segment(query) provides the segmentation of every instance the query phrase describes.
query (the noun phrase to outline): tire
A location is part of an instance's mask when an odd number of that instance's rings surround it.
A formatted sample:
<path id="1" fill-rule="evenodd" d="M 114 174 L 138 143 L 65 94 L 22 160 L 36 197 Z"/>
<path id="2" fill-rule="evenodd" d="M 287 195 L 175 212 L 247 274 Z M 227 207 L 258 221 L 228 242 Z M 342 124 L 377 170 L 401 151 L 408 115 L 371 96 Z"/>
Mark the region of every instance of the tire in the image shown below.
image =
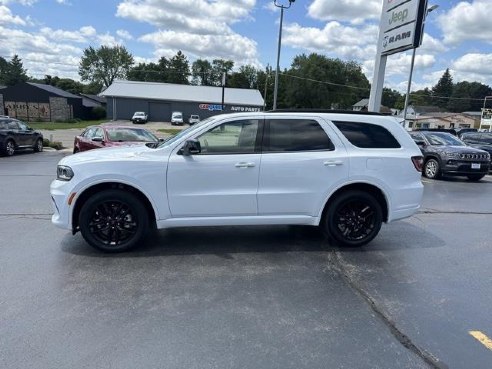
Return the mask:
<path id="1" fill-rule="evenodd" d="M 425 176 L 426 177 L 430 179 L 439 179 L 441 176 L 441 172 L 439 162 L 435 159 L 430 158 L 432 159 L 427 160 L 424 166 L 424 168 L 423 172 Z"/>
<path id="2" fill-rule="evenodd" d="M 335 241 L 338 245 L 346 247 L 359 247 L 367 244 L 375 238 L 379 232 L 381 228 L 383 220 L 383 214 L 381 206 L 374 196 L 366 192 L 354 190 L 350 190 L 342 193 L 331 201 L 322 222 L 322 230 L 327 236 Z"/>
<path id="3" fill-rule="evenodd" d="M 474 175 L 469 175 L 467 176 L 470 181 L 477 182 L 481 180 L 483 177 L 484 179 L 485 174 L 472 174 Z"/>
<path id="4" fill-rule="evenodd" d="M 79 225 L 81 233 L 85 240 L 93 247 L 104 252 L 116 253 L 129 250 L 139 244 L 145 236 L 149 228 L 149 220 L 147 212 L 143 204 L 136 196 L 129 192 L 121 190 L 112 189 L 103 191 L 92 195 L 84 204 L 81 209 L 79 216 Z"/>
<path id="5" fill-rule="evenodd" d="M 34 152 L 42 152 L 43 150 L 43 141 L 40 137 L 36 142 L 33 148 Z"/>
<path id="6" fill-rule="evenodd" d="M 13 156 L 15 153 L 15 143 L 12 139 L 8 139 L 5 143 L 4 147 L 2 150 L 2 154 L 6 156 Z"/>

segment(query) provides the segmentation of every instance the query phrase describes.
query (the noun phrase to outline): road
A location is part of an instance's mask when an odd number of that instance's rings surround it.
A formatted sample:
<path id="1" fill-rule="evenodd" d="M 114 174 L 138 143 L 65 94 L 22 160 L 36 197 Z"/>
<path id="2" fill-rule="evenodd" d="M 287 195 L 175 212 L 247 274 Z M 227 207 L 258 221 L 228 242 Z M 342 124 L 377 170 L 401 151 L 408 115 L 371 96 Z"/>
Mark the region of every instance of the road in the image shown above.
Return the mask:
<path id="1" fill-rule="evenodd" d="M 105 255 L 92 250 L 78 234 L 74 236 L 51 225 L 48 187 L 55 174 L 56 162 L 65 154 L 58 152 L 45 152 L 38 154 L 20 154 L 10 158 L 0 158 L 0 280 L 0 367 L 12 369 L 21 368 L 314 368 L 491 368 L 492 355 L 485 338 L 492 337 L 492 283 L 490 224 L 492 209 L 492 177 L 475 184 L 459 179 L 426 182 L 423 210 L 413 218 L 383 226 L 382 232 L 370 245 L 360 249 L 338 249 L 327 245 L 319 232 L 308 227 L 270 227 L 186 228 L 163 231 L 136 251 L 117 255 Z"/>

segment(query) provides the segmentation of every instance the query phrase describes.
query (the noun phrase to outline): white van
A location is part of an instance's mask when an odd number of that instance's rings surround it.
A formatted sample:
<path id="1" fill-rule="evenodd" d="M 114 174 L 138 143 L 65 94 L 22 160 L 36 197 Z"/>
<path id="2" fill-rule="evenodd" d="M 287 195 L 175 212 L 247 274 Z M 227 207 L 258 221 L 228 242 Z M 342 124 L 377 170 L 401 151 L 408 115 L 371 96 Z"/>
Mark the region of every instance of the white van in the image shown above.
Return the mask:
<path id="1" fill-rule="evenodd" d="M 184 121 L 183 120 L 183 116 L 182 112 L 172 112 L 171 120 L 171 124 L 174 125 L 183 125 Z"/>

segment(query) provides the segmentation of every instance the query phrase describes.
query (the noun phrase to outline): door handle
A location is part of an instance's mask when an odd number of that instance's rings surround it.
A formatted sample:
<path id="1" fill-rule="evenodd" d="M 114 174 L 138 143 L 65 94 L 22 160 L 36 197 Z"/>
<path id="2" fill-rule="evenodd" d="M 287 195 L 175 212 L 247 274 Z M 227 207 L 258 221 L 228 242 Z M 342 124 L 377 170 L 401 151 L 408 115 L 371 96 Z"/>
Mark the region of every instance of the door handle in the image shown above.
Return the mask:
<path id="1" fill-rule="evenodd" d="M 327 161 L 323 162 L 324 166 L 329 166 L 331 167 L 343 165 L 343 161 L 337 160 L 329 160 Z"/>
<path id="2" fill-rule="evenodd" d="M 237 168 L 248 168 L 255 167 L 255 164 L 250 162 L 239 162 L 241 163 L 236 163 L 235 166 Z"/>

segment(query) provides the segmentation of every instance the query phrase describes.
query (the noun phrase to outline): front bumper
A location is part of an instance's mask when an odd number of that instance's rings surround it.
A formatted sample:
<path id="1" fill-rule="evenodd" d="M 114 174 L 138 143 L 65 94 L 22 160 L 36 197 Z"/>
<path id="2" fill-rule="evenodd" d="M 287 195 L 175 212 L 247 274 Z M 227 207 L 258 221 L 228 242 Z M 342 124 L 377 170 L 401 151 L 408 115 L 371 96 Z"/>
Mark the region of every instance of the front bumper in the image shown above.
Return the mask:
<path id="1" fill-rule="evenodd" d="M 52 207 L 54 212 L 52 216 L 52 223 L 56 226 L 60 228 L 65 229 L 72 231 L 71 212 L 71 206 L 68 205 L 68 199 L 71 192 L 71 186 L 69 186 L 69 182 L 54 180 L 50 186 L 50 191 L 52 202 Z"/>
<path id="2" fill-rule="evenodd" d="M 444 174 L 455 175 L 463 175 L 486 174 L 489 172 L 491 163 L 490 162 L 478 161 L 473 162 L 473 161 L 448 160 L 447 160 L 442 166 L 442 171 Z M 481 168 L 472 168 L 472 164 L 479 164 Z"/>

